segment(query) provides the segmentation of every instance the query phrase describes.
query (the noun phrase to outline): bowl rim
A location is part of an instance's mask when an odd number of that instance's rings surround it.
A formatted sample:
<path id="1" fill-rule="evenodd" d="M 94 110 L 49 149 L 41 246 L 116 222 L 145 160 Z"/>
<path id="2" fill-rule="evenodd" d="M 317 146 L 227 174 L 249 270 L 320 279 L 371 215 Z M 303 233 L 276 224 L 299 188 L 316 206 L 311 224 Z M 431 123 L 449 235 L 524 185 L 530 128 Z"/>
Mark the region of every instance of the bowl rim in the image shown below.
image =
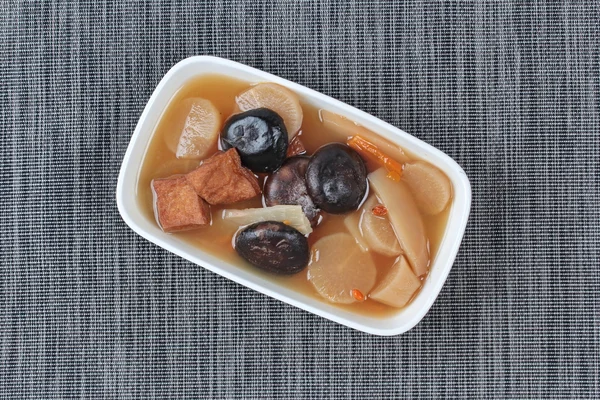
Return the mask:
<path id="1" fill-rule="evenodd" d="M 126 224 L 136 233 L 151 242 L 193 263 L 249 288 L 312 313 L 357 330 L 380 336 L 389 336 L 401 334 L 411 329 L 419 323 L 427 313 L 438 296 L 447 278 L 459 249 L 469 216 L 472 196 L 470 182 L 464 170 L 451 158 L 440 150 L 398 128 L 391 125 L 361 110 L 314 90 L 271 74 L 228 59 L 211 56 L 192 56 L 177 63 L 167 72 L 158 84 L 149 99 L 139 119 L 124 156 L 119 173 L 116 189 L 116 200 L 119 213 Z M 249 275 L 240 271 L 228 271 L 223 265 L 232 265 L 221 260 L 222 266 L 218 266 L 219 260 L 198 250 L 193 254 L 185 250 L 183 243 L 179 247 L 165 233 L 155 234 L 138 222 L 135 215 L 136 210 L 132 208 L 132 197 L 126 189 L 126 180 L 130 180 L 134 172 L 136 183 L 143 157 L 134 165 L 132 155 L 141 151 L 145 154 L 147 146 L 155 130 L 156 122 L 148 129 L 148 118 L 160 99 L 163 105 L 158 116 L 154 116 L 157 121 L 173 96 L 182 85 L 194 75 L 182 78 L 191 67 L 200 67 L 213 68 L 212 72 L 204 72 L 196 74 L 215 73 L 236 76 L 221 72 L 228 69 L 259 78 L 255 82 L 266 81 L 278 83 L 301 95 L 305 99 L 316 100 L 342 111 L 343 115 L 357 122 L 388 140 L 404 147 L 412 153 L 418 155 L 437 166 L 449 177 L 452 183 L 454 197 L 443 238 L 431 267 L 436 268 L 436 278 L 434 282 L 429 282 L 432 277 L 428 276 L 422 289 L 407 309 L 420 298 L 420 307 L 412 311 L 412 316 L 400 325 L 388 327 L 380 327 L 359 322 L 361 315 L 345 311 L 326 310 L 308 302 L 277 290 L 275 286 L 253 282 Z M 181 81 L 176 89 L 165 90 L 168 85 L 174 85 L 177 80 Z M 143 152 L 137 148 L 145 144 Z M 452 238 L 447 235 L 452 227 Z M 446 259 L 438 260 L 441 253 Z M 166 99 L 165 92 L 172 92 Z M 409 146 L 398 142 L 400 139 Z M 386 317 L 377 320 L 385 321 Z M 442 163 L 446 168 L 439 167 Z M 146 139 L 144 143 L 139 139 Z"/>

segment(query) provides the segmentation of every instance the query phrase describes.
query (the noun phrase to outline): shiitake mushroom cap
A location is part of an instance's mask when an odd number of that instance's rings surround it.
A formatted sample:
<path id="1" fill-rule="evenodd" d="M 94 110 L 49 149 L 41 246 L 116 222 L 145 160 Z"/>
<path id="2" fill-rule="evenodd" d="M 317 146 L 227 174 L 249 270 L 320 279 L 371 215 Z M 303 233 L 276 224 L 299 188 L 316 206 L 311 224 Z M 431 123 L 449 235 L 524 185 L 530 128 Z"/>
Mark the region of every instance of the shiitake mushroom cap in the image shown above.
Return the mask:
<path id="1" fill-rule="evenodd" d="M 310 257 L 308 240 L 304 235 L 294 228 L 283 223 L 275 221 L 256 222 L 246 227 L 237 234 L 234 243 L 235 249 L 240 256 L 255 266 L 267 271 L 280 274 L 293 274 L 302 271 L 307 265 Z"/>
<path id="2" fill-rule="evenodd" d="M 285 160 L 288 146 L 288 135 L 282 118 L 274 111 L 264 108 L 260 108 L 233 115 L 227 120 L 221 132 L 220 139 L 221 147 L 225 150 L 236 148 L 240 156 L 243 165 L 257 173 L 270 172 L 274 171 L 282 165 Z"/>
<path id="3" fill-rule="evenodd" d="M 341 214 L 356 210 L 364 199 L 367 191 L 367 170 L 364 162 L 358 153 L 348 146 L 338 143 L 331 143 L 321 147 L 313 154 L 307 167 L 306 176 L 307 191 L 313 201 L 320 209 L 333 214 Z"/>

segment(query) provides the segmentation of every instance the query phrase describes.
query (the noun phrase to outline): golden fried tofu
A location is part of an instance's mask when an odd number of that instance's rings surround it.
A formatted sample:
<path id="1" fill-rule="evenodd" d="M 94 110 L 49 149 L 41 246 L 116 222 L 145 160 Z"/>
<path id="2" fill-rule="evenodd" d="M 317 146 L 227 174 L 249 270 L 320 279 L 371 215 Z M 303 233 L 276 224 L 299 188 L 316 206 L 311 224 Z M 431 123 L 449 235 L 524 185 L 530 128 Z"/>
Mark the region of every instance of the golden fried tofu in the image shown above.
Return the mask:
<path id="1" fill-rule="evenodd" d="M 211 219 L 210 209 L 208 204 L 203 199 L 199 197 L 194 189 L 188 182 L 184 176 L 177 176 L 164 179 L 157 179 L 152 181 L 152 188 L 154 196 L 156 218 L 164 232 L 174 232 L 194 229 L 210 223 Z"/>
<path id="2" fill-rule="evenodd" d="M 198 195 L 212 205 L 223 204 L 229 204 L 252 198 L 260 194 L 261 192 L 258 180 L 250 170 L 242 167 L 240 157 L 235 149 L 230 149 L 225 152 L 220 152 L 207 159 L 196 169 L 185 176 L 187 180 L 195 190 Z"/>

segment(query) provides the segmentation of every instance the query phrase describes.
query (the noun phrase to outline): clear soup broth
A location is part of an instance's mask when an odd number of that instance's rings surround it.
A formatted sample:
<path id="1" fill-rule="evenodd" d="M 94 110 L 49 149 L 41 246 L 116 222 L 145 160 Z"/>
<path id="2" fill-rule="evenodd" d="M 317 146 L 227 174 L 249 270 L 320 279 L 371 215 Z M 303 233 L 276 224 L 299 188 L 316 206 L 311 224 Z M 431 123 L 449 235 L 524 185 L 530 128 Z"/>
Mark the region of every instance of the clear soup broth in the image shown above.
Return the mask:
<path id="1" fill-rule="evenodd" d="M 182 115 L 179 105 L 187 98 L 200 97 L 210 100 L 219 111 L 223 122 L 237 111 L 235 97 L 253 84 L 219 75 L 203 75 L 186 83 L 171 100 L 160 119 L 147 149 L 139 174 L 137 189 L 137 198 L 139 206 L 148 219 L 155 220 L 153 198 L 151 183 L 153 179 L 169 177 L 178 174 L 185 174 L 197 168 L 201 161 L 177 159 L 173 147 L 180 133 L 179 128 L 186 115 Z M 263 207 L 263 200 L 261 196 L 234 204 L 211 206 L 212 221 L 211 225 L 190 231 L 170 233 L 202 250 L 238 267 L 249 270 L 272 281 L 325 302 L 330 303 L 320 296 L 307 278 L 307 269 L 294 275 L 277 275 L 256 268 L 240 257 L 232 246 L 232 239 L 238 229 L 227 224 L 219 223 L 216 217 L 223 209 L 239 209 Z M 352 136 L 352 131 L 345 136 L 326 127 L 320 119 L 320 110 L 305 102 L 300 98 L 303 114 L 300 137 L 308 155 L 313 154 L 321 146 L 332 142 L 346 143 L 347 136 Z M 422 214 L 429 246 L 431 264 L 435 258 L 446 226 L 450 204 L 440 213 L 434 216 Z M 345 216 L 322 213 L 321 221 L 309 236 L 308 241 L 311 246 L 322 237 L 347 230 L 343 222 Z M 384 317 L 401 310 L 367 298 L 365 301 L 348 304 L 331 304 L 350 311 L 371 316 Z M 377 271 L 377 281 L 381 280 L 397 258 L 371 252 Z M 381 167 L 366 159 L 367 170 L 370 172 Z M 367 139 L 375 134 L 364 132 L 360 134 Z M 410 154 L 405 153 L 409 160 L 418 160 Z M 259 175 L 261 186 L 265 178 Z M 213 153 L 218 150 L 215 143 Z M 419 279 L 426 280 L 426 274 Z"/>

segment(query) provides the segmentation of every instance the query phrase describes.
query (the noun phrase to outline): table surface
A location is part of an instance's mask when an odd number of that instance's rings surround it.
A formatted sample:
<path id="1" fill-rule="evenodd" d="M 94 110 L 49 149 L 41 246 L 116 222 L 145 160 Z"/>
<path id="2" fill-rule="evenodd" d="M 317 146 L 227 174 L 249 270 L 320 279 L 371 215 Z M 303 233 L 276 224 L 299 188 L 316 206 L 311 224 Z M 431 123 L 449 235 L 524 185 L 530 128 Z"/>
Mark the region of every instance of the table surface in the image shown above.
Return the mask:
<path id="1" fill-rule="evenodd" d="M 452 397 L 599 398 L 600 308 L 600 3 L 423 2 L 279 1 L 136 2 L 127 1 L 41 2 L 3 2 L 0 23 L 0 216 L 0 398 L 307 398 Z M 459 254 L 441 294 L 421 324 L 402 336 L 383 338 L 357 332 L 256 293 L 176 257 L 136 236 L 120 219 L 115 202 L 115 187 L 119 166 L 140 113 L 157 83 L 169 68 L 183 58 L 201 53 L 229 58 L 295 81 L 369 112 L 446 152 L 465 169 L 474 190 L 471 216 Z"/>

